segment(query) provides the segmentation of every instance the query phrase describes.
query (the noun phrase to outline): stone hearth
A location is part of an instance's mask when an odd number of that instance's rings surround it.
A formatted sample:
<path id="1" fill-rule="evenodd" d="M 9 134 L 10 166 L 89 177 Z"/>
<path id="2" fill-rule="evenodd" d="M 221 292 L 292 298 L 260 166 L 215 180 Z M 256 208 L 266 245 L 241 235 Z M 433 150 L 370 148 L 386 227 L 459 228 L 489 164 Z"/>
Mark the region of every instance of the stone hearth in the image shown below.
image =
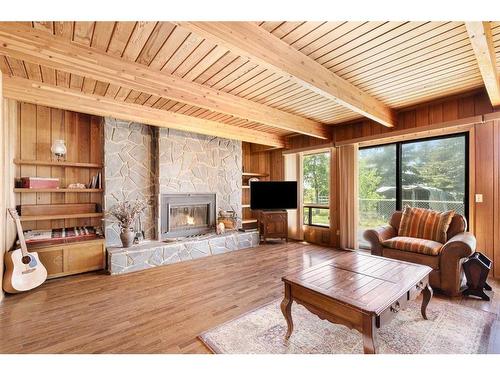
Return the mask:
<path id="1" fill-rule="evenodd" d="M 177 242 L 168 243 L 157 241 L 149 241 L 139 245 L 135 245 L 129 248 L 113 247 L 108 247 L 108 270 L 110 274 L 122 274 L 151 268 L 205 257 L 258 246 L 259 242 L 259 236 L 257 232 L 230 232 L 222 235 L 213 235 L 198 237 Z"/>

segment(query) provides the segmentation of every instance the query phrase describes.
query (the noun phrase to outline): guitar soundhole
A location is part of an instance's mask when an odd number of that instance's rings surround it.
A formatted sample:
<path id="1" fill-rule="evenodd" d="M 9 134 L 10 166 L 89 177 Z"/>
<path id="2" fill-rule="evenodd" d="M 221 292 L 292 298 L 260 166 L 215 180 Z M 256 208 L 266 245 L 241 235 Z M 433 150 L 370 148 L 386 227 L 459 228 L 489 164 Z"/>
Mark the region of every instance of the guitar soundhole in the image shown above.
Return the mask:
<path id="1" fill-rule="evenodd" d="M 28 264 L 31 262 L 31 258 L 28 254 L 27 256 L 23 256 L 22 259 L 22 263 L 27 265 Z"/>

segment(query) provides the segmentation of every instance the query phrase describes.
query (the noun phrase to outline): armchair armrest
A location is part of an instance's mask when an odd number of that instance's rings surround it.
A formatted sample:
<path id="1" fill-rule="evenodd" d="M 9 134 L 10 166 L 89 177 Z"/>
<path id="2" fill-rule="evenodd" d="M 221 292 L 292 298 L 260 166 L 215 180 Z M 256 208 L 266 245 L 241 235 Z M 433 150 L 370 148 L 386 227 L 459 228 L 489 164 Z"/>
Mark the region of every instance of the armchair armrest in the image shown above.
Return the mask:
<path id="1" fill-rule="evenodd" d="M 464 259 L 472 255 L 476 248 L 476 240 L 473 234 L 466 232 L 462 232 L 449 239 L 444 245 L 441 251 L 440 256 L 441 289 L 448 291 L 450 295 L 458 295 L 463 281 L 463 271 L 461 266 Z"/>
<path id="2" fill-rule="evenodd" d="M 371 248 L 371 255 L 377 255 L 382 256 L 382 242 L 388 239 L 395 237 L 397 233 L 396 232 L 395 228 L 390 225 L 385 226 L 374 229 L 369 229 L 364 232 L 364 239 L 370 242 Z"/>
<path id="3" fill-rule="evenodd" d="M 444 256 L 458 258 L 464 258 L 470 256 L 475 251 L 476 247 L 476 241 L 475 237 L 472 233 L 468 232 L 463 232 L 454 236 L 447 241 L 444 245 L 441 251 L 441 255 Z"/>

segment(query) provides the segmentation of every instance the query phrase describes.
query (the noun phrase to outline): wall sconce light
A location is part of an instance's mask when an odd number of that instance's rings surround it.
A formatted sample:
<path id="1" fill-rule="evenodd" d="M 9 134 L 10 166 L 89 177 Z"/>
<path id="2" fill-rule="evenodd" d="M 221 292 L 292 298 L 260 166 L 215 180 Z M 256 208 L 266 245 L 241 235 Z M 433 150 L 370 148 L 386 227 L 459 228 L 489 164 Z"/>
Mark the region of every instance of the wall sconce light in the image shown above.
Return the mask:
<path id="1" fill-rule="evenodd" d="M 56 157 L 58 161 L 64 160 L 67 150 L 64 140 L 54 140 L 53 145 L 52 143 L 51 151 Z"/>

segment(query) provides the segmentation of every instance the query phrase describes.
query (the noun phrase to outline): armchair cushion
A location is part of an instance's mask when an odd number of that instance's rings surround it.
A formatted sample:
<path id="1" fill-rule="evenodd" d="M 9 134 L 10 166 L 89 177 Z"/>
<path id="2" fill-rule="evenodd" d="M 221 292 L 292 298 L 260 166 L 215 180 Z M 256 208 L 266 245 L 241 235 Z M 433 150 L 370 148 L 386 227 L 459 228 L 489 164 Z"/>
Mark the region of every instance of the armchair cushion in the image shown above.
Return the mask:
<path id="1" fill-rule="evenodd" d="M 443 212 L 414 207 L 405 206 L 402 216 L 399 228 L 398 235 L 404 237 L 411 237 L 438 242 L 442 244 L 446 242 L 447 238 L 447 232 L 455 212 L 454 210 Z"/>
<path id="2" fill-rule="evenodd" d="M 404 251 L 423 254 L 428 255 L 436 256 L 440 254 L 443 244 L 435 241 L 412 237 L 398 236 L 383 241 L 382 244 L 387 247 Z"/>

